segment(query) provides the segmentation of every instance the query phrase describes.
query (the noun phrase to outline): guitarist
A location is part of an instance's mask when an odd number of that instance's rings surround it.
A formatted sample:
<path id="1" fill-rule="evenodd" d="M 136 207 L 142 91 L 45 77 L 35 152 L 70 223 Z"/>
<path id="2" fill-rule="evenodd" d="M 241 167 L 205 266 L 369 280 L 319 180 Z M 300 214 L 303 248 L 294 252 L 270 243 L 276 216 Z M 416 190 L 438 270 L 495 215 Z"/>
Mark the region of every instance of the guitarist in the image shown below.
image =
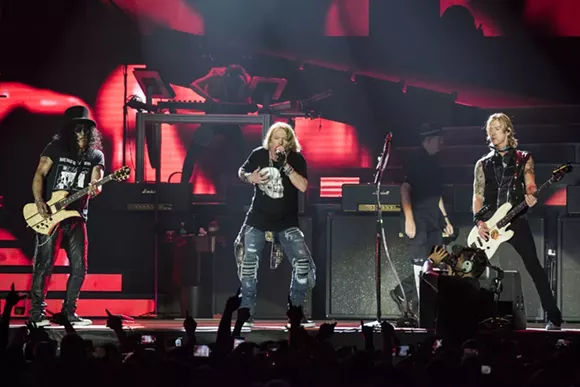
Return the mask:
<path id="1" fill-rule="evenodd" d="M 489 117 L 486 124 L 487 140 L 491 149 L 489 153 L 476 162 L 474 173 L 474 187 L 473 204 L 474 222 L 481 237 L 487 240 L 489 236 L 489 229 L 485 221 L 489 219 L 500 206 L 507 202 L 515 206 L 525 200 L 530 208 L 538 202 L 534 195 L 537 189 L 535 180 L 534 163 L 531 153 L 515 149 L 518 143 L 515 137 L 515 130 L 509 117 L 502 113 L 495 113 Z M 562 318 L 549 284 L 548 279 L 539 261 L 532 233 L 524 212 L 513 220 L 509 228 L 514 232 L 514 236 L 508 241 L 522 258 L 525 266 L 533 281 L 539 294 L 543 307 L 547 312 L 549 322 L 545 329 L 554 330 L 560 329 Z"/>
<path id="2" fill-rule="evenodd" d="M 46 203 L 54 192 L 64 190 L 72 193 L 90 186 L 90 196 L 97 196 L 102 188 L 91 185 L 103 178 L 105 161 L 101 148 L 101 137 L 94 121 L 88 118 L 89 112 L 85 106 L 75 106 L 64 111 L 65 123 L 60 131 L 47 146 L 42 153 L 33 180 L 32 189 L 38 212 L 45 218 L 49 216 L 49 208 Z M 71 271 L 67 284 L 65 299 L 61 310 L 73 325 L 91 325 L 91 321 L 80 317 L 75 313 L 77 300 L 87 271 L 87 256 L 88 244 L 86 226 L 88 211 L 88 199 L 84 198 L 68 206 L 66 210 L 78 210 L 81 216 L 65 220 L 58 225 L 52 235 L 37 234 L 34 260 L 32 285 L 30 293 L 31 299 L 30 321 L 42 327 L 49 324 L 45 311 L 46 306 L 45 297 L 54 262 L 60 248 L 64 248 L 70 263 Z"/>

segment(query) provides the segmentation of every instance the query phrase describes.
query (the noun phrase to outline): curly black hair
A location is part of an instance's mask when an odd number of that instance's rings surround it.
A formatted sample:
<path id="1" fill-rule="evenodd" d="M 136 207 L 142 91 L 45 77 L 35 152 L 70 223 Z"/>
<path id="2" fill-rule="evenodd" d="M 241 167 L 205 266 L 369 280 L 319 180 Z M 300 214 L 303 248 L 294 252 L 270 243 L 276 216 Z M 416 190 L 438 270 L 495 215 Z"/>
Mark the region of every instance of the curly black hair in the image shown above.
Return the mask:
<path id="1" fill-rule="evenodd" d="M 93 125 L 86 122 L 78 123 L 71 122 L 71 123 L 64 124 L 60 132 L 53 136 L 53 140 L 60 140 L 64 148 L 68 151 L 74 154 L 86 154 L 95 150 L 102 150 L 102 137 L 100 131 Z M 88 134 L 88 145 L 82 152 L 79 148 L 76 132 L 81 130 Z"/>

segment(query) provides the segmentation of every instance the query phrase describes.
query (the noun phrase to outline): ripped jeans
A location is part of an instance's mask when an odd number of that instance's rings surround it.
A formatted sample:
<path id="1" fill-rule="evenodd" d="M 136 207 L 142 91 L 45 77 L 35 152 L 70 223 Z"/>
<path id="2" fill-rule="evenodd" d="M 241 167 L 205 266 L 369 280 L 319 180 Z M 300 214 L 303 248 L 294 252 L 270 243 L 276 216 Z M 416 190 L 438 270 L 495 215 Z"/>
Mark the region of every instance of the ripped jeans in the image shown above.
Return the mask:
<path id="1" fill-rule="evenodd" d="M 293 305 L 300 306 L 304 305 L 308 290 L 314 286 L 315 278 L 315 266 L 301 230 L 297 227 L 291 227 L 276 234 L 283 251 L 290 261 L 293 269 L 290 287 L 290 299 Z M 266 242 L 265 232 L 249 226 L 245 228 L 243 237 L 244 251 L 238 272 L 241 283 L 241 293 L 242 297 L 241 308 L 248 308 L 253 312 L 256 303 L 257 295 L 258 271 L 261 255 Z"/>

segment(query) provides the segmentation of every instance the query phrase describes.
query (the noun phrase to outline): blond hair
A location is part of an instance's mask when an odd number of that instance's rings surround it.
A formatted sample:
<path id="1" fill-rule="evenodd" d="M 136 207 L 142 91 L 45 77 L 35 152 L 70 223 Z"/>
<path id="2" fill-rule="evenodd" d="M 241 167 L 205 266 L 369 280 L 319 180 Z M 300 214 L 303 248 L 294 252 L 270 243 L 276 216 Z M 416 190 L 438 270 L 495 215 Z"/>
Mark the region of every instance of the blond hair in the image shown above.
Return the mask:
<path id="1" fill-rule="evenodd" d="M 289 124 L 282 122 L 277 122 L 270 126 L 267 132 L 263 141 L 263 148 L 267 150 L 269 149 L 269 145 L 271 141 L 274 131 L 278 129 L 283 129 L 286 133 L 286 137 L 288 142 L 287 149 L 296 152 L 300 152 L 302 148 L 297 138 L 294 130 Z"/>
<path id="2" fill-rule="evenodd" d="M 504 113 L 495 113 L 490 116 L 487 121 L 486 125 L 487 141 L 491 143 L 489 132 L 490 130 L 490 126 L 493 121 L 498 121 L 502 127 L 502 128 L 507 134 L 507 138 L 508 146 L 513 147 L 511 148 L 516 148 L 518 144 L 518 141 L 515 136 L 515 130 L 512 122 L 510 118 Z"/>

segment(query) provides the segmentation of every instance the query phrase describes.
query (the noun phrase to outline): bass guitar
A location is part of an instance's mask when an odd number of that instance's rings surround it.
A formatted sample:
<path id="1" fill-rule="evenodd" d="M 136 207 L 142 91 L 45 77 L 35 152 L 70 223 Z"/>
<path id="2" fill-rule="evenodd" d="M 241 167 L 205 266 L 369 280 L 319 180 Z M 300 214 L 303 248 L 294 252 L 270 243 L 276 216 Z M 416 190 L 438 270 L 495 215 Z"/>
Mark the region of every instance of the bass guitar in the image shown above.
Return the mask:
<path id="1" fill-rule="evenodd" d="M 468 236 L 467 241 L 468 246 L 484 250 L 489 260 L 493 256 L 501 244 L 512 238 L 515 232 L 506 229 L 510 226 L 512 219 L 526 208 L 527 204 L 524 199 L 520 204 L 512 208 L 511 203 L 506 203 L 499 207 L 490 219 L 485 222 L 489 230 L 489 235 L 487 241 L 479 235 L 477 225 L 473 228 Z M 567 163 L 560 166 L 553 171 L 551 178 L 542 185 L 534 194 L 535 198 L 539 195 L 541 191 L 552 184 L 561 180 L 565 174 L 569 173 L 572 169 L 571 164 Z"/>
<path id="2" fill-rule="evenodd" d="M 72 194 L 66 191 L 56 191 L 52 193 L 51 198 L 47 203 L 49 210 L 49 216 L 46 218 L 39 214 L 37 207 L 35 203 L 28 203 L 23 208 L 23 215 L 27 225 L 39 234 L 50 235 L 58 224 L 64 220 L 69 218 L 81 216 L 79 212 L 75 210 L 66 210 L 67 206 L 89 194 L 89 186 Z M 97 187 L 112 181 L 122 181 L 127 179 L 130 174 L 130 167 L 124 166 L 117 170 L 96 183 Z"/>

